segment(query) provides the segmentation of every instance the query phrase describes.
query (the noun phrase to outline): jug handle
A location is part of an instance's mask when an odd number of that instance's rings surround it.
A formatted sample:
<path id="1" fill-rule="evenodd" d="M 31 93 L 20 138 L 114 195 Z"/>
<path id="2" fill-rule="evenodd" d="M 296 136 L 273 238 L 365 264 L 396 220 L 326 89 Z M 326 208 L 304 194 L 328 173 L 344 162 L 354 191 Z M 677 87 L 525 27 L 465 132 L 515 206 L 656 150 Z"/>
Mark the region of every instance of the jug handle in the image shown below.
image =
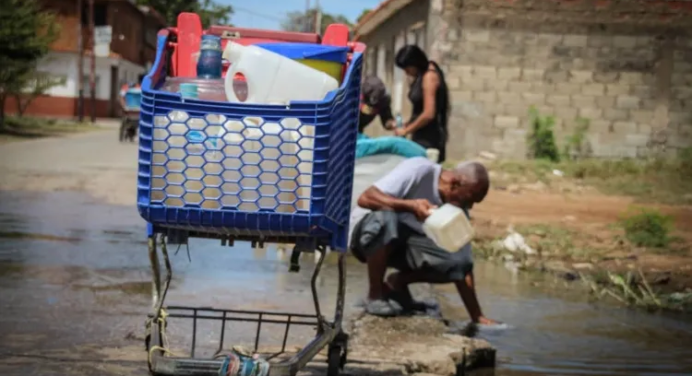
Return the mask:
<path id="1" fill-rule="evenodd" d="M 251 85 L 252 80 L 249 80 L 247 75 L 242 72 L 236 68 L 234 68 L 234 64 L 232 62 L 226 74 L 225 83 L 225 90 L 227 99 L 229 102 L 246 103 L 246 102 L 250 103 L 252 102 L 251 97 L 252 93 L 255 92 Z M 245 82 L 246 82 L 248 92 L 246 100 L 243 102 L 238 99 L 234 90 L 233 85 L 234 78 L 238 73 L 242 74 L 246 78 Z"/>

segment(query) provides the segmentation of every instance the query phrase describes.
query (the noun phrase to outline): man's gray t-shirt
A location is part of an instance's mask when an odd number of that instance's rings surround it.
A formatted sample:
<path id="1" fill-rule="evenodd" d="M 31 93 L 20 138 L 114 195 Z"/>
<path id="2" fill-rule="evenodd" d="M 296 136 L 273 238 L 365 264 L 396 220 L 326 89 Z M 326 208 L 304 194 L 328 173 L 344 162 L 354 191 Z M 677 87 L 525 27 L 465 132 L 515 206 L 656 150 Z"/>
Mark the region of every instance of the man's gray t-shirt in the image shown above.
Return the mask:
<path id="1" fill-rule="evenodd" d="M 390 172 L 372 185 L 376 187 L 381 191 L 386 194 L 399 199 L 427 199 L 431 204 L 439 206 L 443 204 L 439 195 L 438 186 L 440 175 L 442 170 L 441 166 L 423 157 L 415 157 L 403 161 Z M 414 214 L 406 212 L 400 212 L 398 215 L 400 221 L 412 229 L 423 234 L 422 223 L 418 221 Z M 359 207 L 357 207 L 352 211 L 350 224 L 351 230 L 371 210 Z"/>

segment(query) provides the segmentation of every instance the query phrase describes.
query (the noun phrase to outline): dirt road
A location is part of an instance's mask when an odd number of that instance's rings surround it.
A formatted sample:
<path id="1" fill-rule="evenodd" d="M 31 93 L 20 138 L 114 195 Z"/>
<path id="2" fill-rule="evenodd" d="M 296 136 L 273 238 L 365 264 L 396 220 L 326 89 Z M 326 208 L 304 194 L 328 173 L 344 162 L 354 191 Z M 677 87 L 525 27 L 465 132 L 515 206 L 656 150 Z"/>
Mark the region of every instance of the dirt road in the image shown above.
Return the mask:
<path id="1" fill-rule="evenodd" d="M 13 191 L 71 191 L 86 192 L 108 204 L 133 205 L 136 201 L 136 173 L 137 147 L 136 143 L 117 143 L 117 125 L 109 125 L 103 130 L 65 137 L 10 143 L 0 145 L 0 177 L 0 190 Z"/>

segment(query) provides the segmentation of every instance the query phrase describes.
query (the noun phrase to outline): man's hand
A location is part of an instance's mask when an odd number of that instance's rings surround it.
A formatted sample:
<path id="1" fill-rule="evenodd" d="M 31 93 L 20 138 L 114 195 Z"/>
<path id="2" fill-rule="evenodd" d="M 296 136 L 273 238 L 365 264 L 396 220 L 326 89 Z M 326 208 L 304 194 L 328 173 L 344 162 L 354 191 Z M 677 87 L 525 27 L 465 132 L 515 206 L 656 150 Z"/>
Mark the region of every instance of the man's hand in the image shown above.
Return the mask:
<path id="1" fill-rule="evenodd" d="M 406 130 L 406 128 L 396 128 L 394 132 L 396 136 L 405 137 L 408 133 Z"/>
<path id="2" fill-rule="evenodd" d="M 423 221 L 431 214 L 432 210 L 438 208 L 426 199 L 416 199 L 409 201 L 411 206 L 411 212 L 417 217 L 419 221 Z"/>
<path id="3" fill-rule="evenodd" d="M 396 121 L 392 119 L 390 119 L 384 124 L 384 128 L 387 130 L 394 130 L 396 127 Z"/>

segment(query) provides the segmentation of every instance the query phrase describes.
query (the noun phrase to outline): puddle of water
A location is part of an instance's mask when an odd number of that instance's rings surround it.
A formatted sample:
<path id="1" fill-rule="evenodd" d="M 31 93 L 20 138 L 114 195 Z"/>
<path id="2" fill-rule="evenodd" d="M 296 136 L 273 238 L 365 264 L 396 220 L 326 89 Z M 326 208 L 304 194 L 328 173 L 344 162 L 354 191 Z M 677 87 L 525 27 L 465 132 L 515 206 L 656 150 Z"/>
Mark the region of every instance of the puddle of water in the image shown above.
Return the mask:
<path id="1" fill-rule="evenodd" d="M 0 193 L 0 219 L 12 219 L 2 231 L 80 238 L 78 243 L 24 237 L 3 239 L 0 244 L 0 331 L 4 333 L 48 335 L 52 341 L 41 346 L 56 347 L 105 342 L 116 343 L 139 335 L 150 304 L 148 262 L 144 224 L 134 208 L 99 205 L 89 202 L 82 196 L 65 192 L 37 195 Z M 478 336 L 485 338 L 498 348 L 498 369 L 481 373 L 503 376 L 594 375 L 692 375 L 692 321 L 684 316 L 643 313 L 605 304 L 591 305 L 581 292 L 565 286 L 562 281 L 552 283 L 537 276 L 513 273 L 498 265 L 478 261 L 476 270 L 479 297 L 486 314 L 509 324 L 506 330 L 481 330 Z M 192 262 L 188 261 L 185 248 L 173 257 L 174 281 L 169 297 L 168 304 L 244 309 L 262 309 L 313 313 L 309 285 L 314 257 L 305 253 L 300 273 L 288 273 L 289 252 L 281 253 L 271 247 L 265 250 L 252 250 L 247 243 L 236 243 L 235 248 L 221 247 L 217 241 L 193 240 L 190 244 Z M 349 259 L 346 311 L 351 312 L 366 290 L 367 279 L 364 266 Z M 336 282 L 335 258 L 327 258 L 318 286 L 324 314 L 330 316 L 333 311 Z M 181 347 L 190 340 L 190 321 L 170 320 L 169 339 Z M 238 343 L 252 343 L 255 325 L 228 325 L 227 337 Z M 218 342 L 218 324 L 199 323 L 202 332 L 197 339 L 213 352 Z M 262 328 L 262 344 L 271 345 L 283 334 L 283 325 L 268 326 Z M 313 334 L 309 327 L 293 332 L 290 343 L 304 345 Z M 444 292 L 445 298 L 457 306 L 458 319 L 466 319 L 466 314 L 454 289 Z"/>
<path id="2" fill-rule="evenodd" d="M 0 239 L 26 239 L 35 240 L 54 241 L 69 242 L 73 243 L 81 241 L 79 238 L 68 237 L 45 234 L 32 233 L 13 231 L 0 231 Z"/>

